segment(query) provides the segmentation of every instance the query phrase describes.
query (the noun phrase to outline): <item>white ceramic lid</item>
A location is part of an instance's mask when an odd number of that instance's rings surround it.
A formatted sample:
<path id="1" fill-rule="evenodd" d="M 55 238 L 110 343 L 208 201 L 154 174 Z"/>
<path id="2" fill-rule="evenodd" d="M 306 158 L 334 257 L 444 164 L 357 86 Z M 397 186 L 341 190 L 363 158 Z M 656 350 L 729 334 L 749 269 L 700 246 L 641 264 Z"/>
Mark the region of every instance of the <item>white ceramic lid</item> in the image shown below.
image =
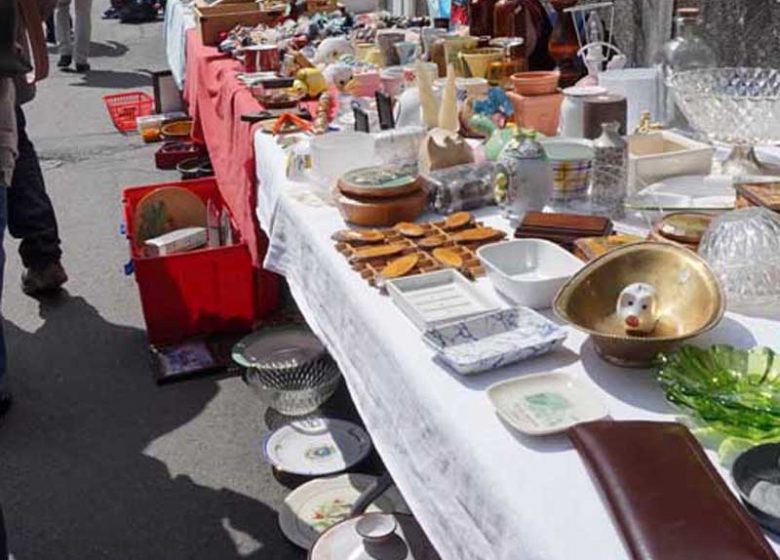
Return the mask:
<path id="1" fill-rule="evenodd" d="M 322 476 L 341 472 L 362 461 L 368 454 L 372 447 L 369 436 L 360 426 L 348 421 L 318 417 L 289 423 L 269 434 L 264 440 L 263 449 L 266 460 L 275 468 L 284 472 L 304 476 Z"/>
<path id="2" fill-rule="evenodd" d="M 601 95 L 607 93 L 608 89 L 602 86 L 571 86 L 573 87 L 566 88 L 562 90 L 565 96 L 581 97 Z"/>

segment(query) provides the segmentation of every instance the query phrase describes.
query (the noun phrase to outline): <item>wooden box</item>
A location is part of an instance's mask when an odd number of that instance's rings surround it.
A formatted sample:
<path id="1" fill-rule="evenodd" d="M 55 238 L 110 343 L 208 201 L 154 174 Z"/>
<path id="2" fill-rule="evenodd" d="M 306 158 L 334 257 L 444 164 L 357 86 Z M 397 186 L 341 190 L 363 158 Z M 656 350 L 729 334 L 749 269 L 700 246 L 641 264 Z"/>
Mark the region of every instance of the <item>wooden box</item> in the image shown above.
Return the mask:
<path id="1" fill-rule="evenodd" d="M 195 11 L 200 29 L 203 44 L 213 46 L 219 43 L 221 34 L 228 32 L 238 25 L 255 26 L 261 24 L 272 24 L 281 17 L 282 13 L 262 11 L 259 4 L 252 2 L 220 4 L 209 6 L 196 6 Z"/>
<path id="2" fill-rule="evenodd" d="M 613 228 L 611 220 L 603 217 L 584 215 L 534 212 L 528 212 L 515 232 L 515 238 L 537 238 L 544 239 L 558 244 L 570 251 L 574 251 L 574 242 L 578 239 L 585 237 L 604 237 L 612 234 Z"/>

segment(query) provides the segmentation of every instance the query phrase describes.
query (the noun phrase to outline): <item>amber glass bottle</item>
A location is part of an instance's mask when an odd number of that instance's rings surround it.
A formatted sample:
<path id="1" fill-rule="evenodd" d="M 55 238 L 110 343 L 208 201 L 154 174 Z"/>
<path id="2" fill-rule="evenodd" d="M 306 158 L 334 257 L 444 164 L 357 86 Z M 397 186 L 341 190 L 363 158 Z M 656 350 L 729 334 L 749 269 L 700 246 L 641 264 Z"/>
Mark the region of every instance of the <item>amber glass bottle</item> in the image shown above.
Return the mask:
<path id="1" fill-rule="evenodd" d="M 469 14 L 469 35 L 478 37 L 483 36 L 492 36 L 494 31 L 493 27 L 494 17 L 494 7 L 497 0 L 469 0 L 468 8 Z"/>

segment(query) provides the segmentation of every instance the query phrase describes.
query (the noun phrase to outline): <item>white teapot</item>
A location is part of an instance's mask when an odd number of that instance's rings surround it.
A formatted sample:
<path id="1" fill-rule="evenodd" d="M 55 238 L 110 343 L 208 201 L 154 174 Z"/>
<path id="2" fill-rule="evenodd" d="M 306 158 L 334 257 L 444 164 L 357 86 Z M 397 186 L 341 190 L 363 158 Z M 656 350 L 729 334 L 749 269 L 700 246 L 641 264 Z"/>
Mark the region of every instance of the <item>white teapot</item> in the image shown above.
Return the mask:
<path id="1" fill-rule="evenodd" d="M 623 289 L 618 298 L 616 313 L 627 332 L 639 334 L 649 334 L 655 329 L 658 322 L 657 299 L 657 293 L 654 287 L 645 283 L 633 283 Z"/>

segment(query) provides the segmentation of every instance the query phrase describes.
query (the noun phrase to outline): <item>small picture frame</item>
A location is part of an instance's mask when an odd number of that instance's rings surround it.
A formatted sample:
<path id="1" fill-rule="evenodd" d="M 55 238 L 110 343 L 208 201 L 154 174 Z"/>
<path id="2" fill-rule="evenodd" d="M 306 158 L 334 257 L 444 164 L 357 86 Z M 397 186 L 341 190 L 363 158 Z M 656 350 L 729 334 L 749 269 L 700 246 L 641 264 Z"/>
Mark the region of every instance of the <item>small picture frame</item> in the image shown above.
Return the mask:
<path id="1" fill-rule="evenodd" d="M 393 112 L 393 101 L 391 97 L 383 92 L 377 91 L 375 95 L 380 126 L 381 130 L 395 129 L 395 122 Z"/>
<path id="2" fill-rule="evenodd" d="M 176 84 L 171 71 L 152 72 L 155 107 L 156 114 L 186 111 L 185 104 L 183 100 L 182 95 Z"/>

